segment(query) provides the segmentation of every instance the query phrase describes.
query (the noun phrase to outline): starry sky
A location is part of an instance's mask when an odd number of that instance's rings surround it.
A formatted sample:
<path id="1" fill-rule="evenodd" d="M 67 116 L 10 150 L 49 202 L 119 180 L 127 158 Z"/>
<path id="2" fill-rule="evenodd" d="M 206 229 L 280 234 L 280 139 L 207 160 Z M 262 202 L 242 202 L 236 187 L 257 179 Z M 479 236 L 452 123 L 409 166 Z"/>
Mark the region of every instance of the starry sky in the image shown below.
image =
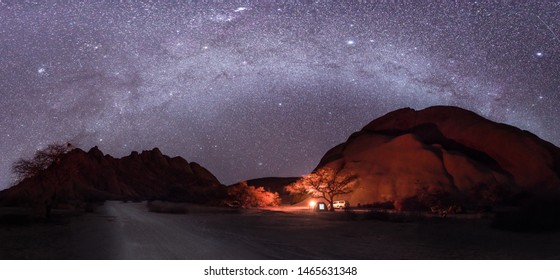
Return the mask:
<path id="1" fill-rule="evenodd" d="M 401 107 L 420 109 L 433 105 L 453 105 L 472 110 L 494 121 L 504 122 L 530 131 L 548 141 L 560 146 L 560 1 L 554 1 L 311 1 L 12 1 L 0 0 L 0 190 L 11 185 L 10 165 L 19 158 L 28 157 L 51 142 L 69 142 L 86 150 L 96 145 L 105 152 L 118 157 L 159 146 L 163 153 L 199 162 L 226 184 L 257 177 L 302 175 L 311 171 L 325 152 L 377 117 Z"/>

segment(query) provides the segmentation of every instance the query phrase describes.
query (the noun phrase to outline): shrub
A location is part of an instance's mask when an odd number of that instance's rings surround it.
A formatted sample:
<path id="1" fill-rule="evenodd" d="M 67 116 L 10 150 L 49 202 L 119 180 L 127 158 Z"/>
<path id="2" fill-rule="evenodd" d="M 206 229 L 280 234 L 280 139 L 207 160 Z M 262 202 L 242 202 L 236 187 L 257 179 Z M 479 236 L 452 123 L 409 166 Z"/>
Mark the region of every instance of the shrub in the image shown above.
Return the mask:
<path id="1" fill-rule="evenodd" d="M 395 205 L 393 201 L 386 201 L 382 202 L 376 202 L 372 204 L 371 205 L 369 208 L 387 210 L 391 210 L 395 209 Z"/>
<path id="2" fill-rule="evenodd" d="M 458 213 L 463 211 L 465 200 L 459 192 L 452 192 L 436 188 L 431 188 L 427 186 L 418 187 L 416 196 L 407 197 L 396 201 L 395 200 L 394 207 L 397 211 L 432 212 Z"/>
<path id="3" fill-rule="evenodd" d="M 428 211 L 430 207 L 428 207 L 421 202 L 418 196 L 411 196 L 413 197 L 409 197 L 395 201 L 394 206 L 395 209 L 400 212 L 405 211 Z"/>
<path id="4" fill-rule="evenodd" d="M 503 203 L 505 199 L 511 195 L 509 187 L 501 185 L 495 185 L 479 184 L 472 187 L 469 195 L 471 198 L 469 202 L 466 206 L 471 209 L 477 212 L 490 212 L 493 206 Z"/>
<path id="5" fill-rule="evenodd" d="M 225 202 L 226 205 L 233 207 L 249 208 L 258 207 L 276 206 L 280 205 L 281 200 L 278 194 L 279 193 L 266 191 L 263 187 L 248 186 L 246 182 L 243 182 L 230 187 L 229 186 L 228 193 L 228 197 Z"/>

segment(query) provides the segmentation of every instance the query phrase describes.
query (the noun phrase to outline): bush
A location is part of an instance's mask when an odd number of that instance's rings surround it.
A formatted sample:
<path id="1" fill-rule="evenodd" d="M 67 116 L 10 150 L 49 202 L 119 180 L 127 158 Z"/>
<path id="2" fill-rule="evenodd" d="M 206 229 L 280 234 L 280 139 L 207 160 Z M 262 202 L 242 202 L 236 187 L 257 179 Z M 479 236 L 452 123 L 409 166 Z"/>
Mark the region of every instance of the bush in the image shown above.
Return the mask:
<path id="1" fill-rule="evenodd" d="M 506 186 L 500 185 L 496 185 L 478 184 L 473 187 L 470 191 L 470 197 L 472 197 L 468 206 L 473 210 L 477 212 L 490 212 L 493 206 L 503 203 L 503 200 L 510 196 L 510 188 Z"/>
<path id="2" fill-rule="evenodd" d="M 429 207 L 428 207 L 423 203 L 420 200 L 418 196 L 411 196 L 413 197 L 409 197 L 399 200 L 395 201 L 394 206 L 395 209 L 400 212 L 405 211 L 413 211 L 417 212 L 424 211 L 429 211 Z"/>
<path id="3" fill-rule="evenodd" d="M 225 204 L 231 207 L 249 208 L 258 207 L 276 206 L 280 205 L 281 200 L 278 194 L 279 193 L 266 191 L 263 187 L 248 186 L 246 182 L 243 182 L 230 187 L 229 188 L 227 193 L 229 197 L 226 199 Z"/>
<path id="4" fill-rule="evenodd" d="M 447 191 L 441 189 L 424 186 L 417 189 L 417 195 L 395 201 L 394 208 L 398 211 L 428 212 L 429 211 L 434 212 L 457 213 L 462 212 L 465 204 L 465 200 L 460 193 Z"/>
<path id="5" fill-rule="evenodd" d="M 376 202 L 369 204 L 359 204 L 358 203 L 357 208 L 367 208 L 372 209 L 387 210 L 391 210 L 395 209 L 394 202 L 392 201 L 385 201 L 383 202 Z"/>

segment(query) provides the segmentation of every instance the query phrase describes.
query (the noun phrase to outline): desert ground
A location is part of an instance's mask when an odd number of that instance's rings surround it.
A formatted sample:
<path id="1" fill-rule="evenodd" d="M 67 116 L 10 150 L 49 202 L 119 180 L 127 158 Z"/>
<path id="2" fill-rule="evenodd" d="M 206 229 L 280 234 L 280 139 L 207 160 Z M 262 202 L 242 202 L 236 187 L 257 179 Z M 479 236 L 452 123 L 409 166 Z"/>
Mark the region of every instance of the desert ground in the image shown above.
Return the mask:
<path id="1" fill-rule="evenodd" d="M 303 209 L 291 209 L 287 207 L 272 209 L 227 211 L 216 208 L 189 205 L 185 214 L 174 214 L 149 212 L 145 202 L 130 203 L 111 201 L 97 207 L 92 214 L 67 210 L 55 210 L 51 221 L 46 221 L 29 216 L 29 210 L 14 208 L 0 208 L 0 259 L 7 259 L 560 259 L 560 232 L 520 233 L 504 231 L 492 228 L 490 219 L 452 217 L 444 219 L 438 218 L 395 222 L 358 218 L 361 213 L 351 214 L 347 212 L 327 213 L 316 213 Z"/>

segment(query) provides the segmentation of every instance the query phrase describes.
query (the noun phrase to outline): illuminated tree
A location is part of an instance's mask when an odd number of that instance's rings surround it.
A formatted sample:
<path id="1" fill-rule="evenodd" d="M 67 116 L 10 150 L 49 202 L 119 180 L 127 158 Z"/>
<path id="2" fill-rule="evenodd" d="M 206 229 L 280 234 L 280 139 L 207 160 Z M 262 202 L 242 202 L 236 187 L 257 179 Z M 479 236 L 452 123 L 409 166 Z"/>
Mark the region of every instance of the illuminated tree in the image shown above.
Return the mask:
<path id="1" fill-rule="evenodd" d="M 262 207 L 273 206 L 278 206 L 280 203 L 280 198 L 278 194 L 279 193 L 266 191 L 263 187 L 248 186 L 247 182 L 242 182 L 228 188 L 228 198 L 226 201 L 226 205 L 239 207 L 244 208 Z"/>
<path id="2" fill-rule="evenodd" d="M 328 167 L 323 167 L 304 177 L 292 184 L 286 187 L 286 191 L 292 194 L 305 194 L 315 198 L 321 198 L 326 200 L 331 205 L 330 210 L 334 211 L 333 205 L 334 201 L 337 196 L 351 193 L 357 180 L 357 176 L 346 174 L 343 171 L 343 165 L 339 168 L 335 169 Z"/>

